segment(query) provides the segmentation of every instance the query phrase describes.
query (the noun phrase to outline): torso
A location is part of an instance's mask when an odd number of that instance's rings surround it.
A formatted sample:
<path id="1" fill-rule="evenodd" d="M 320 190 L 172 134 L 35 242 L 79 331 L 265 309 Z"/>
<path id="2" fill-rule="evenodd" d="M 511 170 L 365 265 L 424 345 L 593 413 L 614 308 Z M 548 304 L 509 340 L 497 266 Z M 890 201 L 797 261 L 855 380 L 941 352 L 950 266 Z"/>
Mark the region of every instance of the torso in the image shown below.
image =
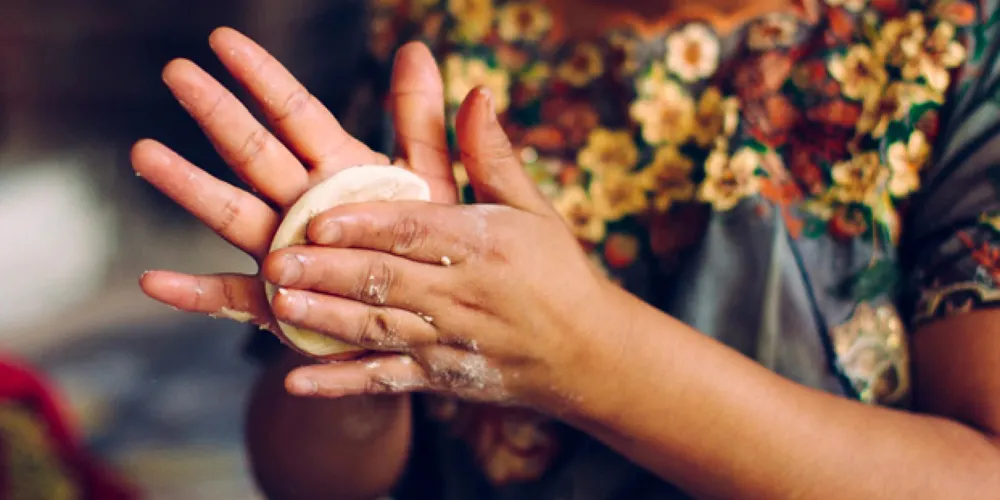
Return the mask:
<path id="1" fill-rule="evenodd" d="M 827 0 L 826 4 L 799 4 L 768 13 L 739 9 L 726 15 L 667 14 L 665 22 L 618 23 L 595 36 L 570 36 L 596 27 L 564 24 L 542 3 L 495 0 L 416 0 L 401 18 L 401 2 L 383 0 L 374 20 L 381 36 L 390 36 L 400 19 L 418 19 L 419 34 L 432 42 L 444 72 L 448 109 L 452 114 L 470 89 L 482 84 L 493 92 L 500 116 L 527 169 L 553 201 L 583 245 L 613 280 L 674 316 L 799 383 L 871 403 L 905 406 L 909 387 L 906 329 L 909 322 L 896 308 L 901 273 L 898 252 L 906 207 L 921 187 L 946 105 L 955 98 L 957 70 L 966 60 L 968 42 L 961 29 L 973 22 L 974 7 L 960 2 L 939 1 L 936 8 L 914 11 L 891 0 Z M 591 443 L 567 445 L 566 440 L 584 439 L 535 414 L 448 402 L 432 404 L 432 413 L 462 437 L 490 484 L 517 489 L 526 481 L 561 477 L 555 469 L 588 463 L 579 450 L 599 447 Z M 946 302 L 929 296 L 910 314 L 917 321 L 939 315 Z M 642 478 L 625 463 L 596 452 L 601 467 Z M 577 498 L 625 498 L 577 483 L 570 491 L 591 491 Z M 392 47 L 395 41 L 376 38 L 373 47 Z M 676 492 L 662 484 L 663 497 L 668 498 Z"/>

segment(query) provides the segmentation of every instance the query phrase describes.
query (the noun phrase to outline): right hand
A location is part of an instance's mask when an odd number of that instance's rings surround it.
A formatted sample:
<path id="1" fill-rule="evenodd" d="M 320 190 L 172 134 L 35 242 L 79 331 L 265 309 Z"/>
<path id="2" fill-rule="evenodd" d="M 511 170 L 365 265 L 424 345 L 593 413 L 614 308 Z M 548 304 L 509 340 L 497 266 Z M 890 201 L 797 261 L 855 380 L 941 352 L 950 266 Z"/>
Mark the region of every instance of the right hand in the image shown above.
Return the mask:
<path id="1" fill-rule="evenodd" d="M 233 29 L 221 28 L 211 34 L 209 44 L 231 74 L 248 90 L 271 124 L 274 134 L 257 121 L 237 98 L 199 67 L 187 60 L 174 60 L 163 70 L 163 79 L 178 101 L 199 124 L 222 158 L 259 196 L 250 193 L 216 179 L 165 146 L 151 139 L 140 140 L 132 149 L 132 162 L 136 172 L 220 235 L 260 263 L 267 254 L 282 214 L 311 186 L 345 168 L 362 164 L 390 164 L 390 160 L 349 135 L 330 112 L 315 98 L 269 53 Z M 400 48 L 394 66 L 390 96 L 399 157 L 430 184 L 433 202 L 456 203 L 457 194 L 446 137 L 443 88 L 440 74 L 430 51 L 422 44 L 412 43 Z M 217 315 L 225 309 L 251 315 L 253 323 L 269 328 L 276 328 L 260 277 L 237 274 L 192 275 L 168 271 L 150 271 L 140 279 L 142 289 L 150 297 L 185 311 Z"/>

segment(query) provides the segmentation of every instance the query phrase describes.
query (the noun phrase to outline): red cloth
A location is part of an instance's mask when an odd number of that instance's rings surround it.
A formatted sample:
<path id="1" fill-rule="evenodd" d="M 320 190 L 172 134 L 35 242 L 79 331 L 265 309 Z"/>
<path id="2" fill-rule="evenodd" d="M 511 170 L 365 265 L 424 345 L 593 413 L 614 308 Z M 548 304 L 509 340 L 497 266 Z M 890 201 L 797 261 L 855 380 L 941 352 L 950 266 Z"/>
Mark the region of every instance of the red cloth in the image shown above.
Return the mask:
<path id="1" fill-rule="evenodd" d="M 68 422 L 54 391 L 46 380 L 25 365 L 8 357 L 0 358 L 0 404 L 7 405 L 13 403 L 29 411 L 47 436 L 50 450 L 40 450 L 55 455 L 83 498 L 89 500 L 130 500 L 140 498 L 138 491 L 116 476 L 86 451 L 71 426 Z M 10 483 L 12 470 L 10 464 L 6 463 L 10 454 L 0 449 L 0 499 L 12 498 Z M 0 447 L 8 446 L 0 437 Z"/>

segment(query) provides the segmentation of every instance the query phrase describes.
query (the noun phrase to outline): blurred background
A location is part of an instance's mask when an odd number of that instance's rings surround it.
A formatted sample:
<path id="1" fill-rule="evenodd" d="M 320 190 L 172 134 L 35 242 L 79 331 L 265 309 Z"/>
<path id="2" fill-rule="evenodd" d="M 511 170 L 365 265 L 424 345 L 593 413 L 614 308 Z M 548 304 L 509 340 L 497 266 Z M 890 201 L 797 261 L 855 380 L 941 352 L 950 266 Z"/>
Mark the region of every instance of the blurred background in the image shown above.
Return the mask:
<path id="1" fill-rule="evenodd" d="M 190 272 L 254 271 L 254 265 L 134 176 L 128 163 L 128 147 L 140 137 L 155 137 L 219 177 L 235 182 L 195 125 L 172 100 L 160 79 L 160 70 L 171 57 L 188 57 L 232 87 L 206 46 L 211 29 L 224 24 L 246 32 L 283 61 L 321 99 L 337 112 L 344 102 L 363 37 L 363 4 L 357 0 L 0 0 L 0 273 L 7 285 L 0 288 L 0 354 L 23 360 L 53 382 L 91 449 L 142 489 L 147 499 L 257 499 L 245 462 L 242 446 L 243 406 L 256 369 L 240 352 L 248 331 L 242 325 L 178 313 L 146 299 L 137 288 L 137 277 L 148 268 L 167 268 Z"/>

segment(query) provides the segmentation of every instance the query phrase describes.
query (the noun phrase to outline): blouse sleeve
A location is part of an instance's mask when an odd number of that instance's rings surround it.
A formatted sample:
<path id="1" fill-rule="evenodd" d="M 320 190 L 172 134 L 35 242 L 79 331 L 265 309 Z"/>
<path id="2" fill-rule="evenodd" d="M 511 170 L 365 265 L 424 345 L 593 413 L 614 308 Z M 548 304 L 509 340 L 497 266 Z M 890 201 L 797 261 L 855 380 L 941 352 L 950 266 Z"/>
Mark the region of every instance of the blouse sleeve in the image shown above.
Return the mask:
<path id="1" fill-rule="evenodd" d="M 995 8 L 983 10 L 961 1 L 937 2 L 941 9 L 951 9 L 955 17 L 947 28 L 956 27 L 959 40 L 965 48 L 965 62 L 952 76 L 951 88 L 937 125 L 939 129 L 933 161 L 924 175 L 922 188 L 906 211 L 905 240 L 900 253 L 909 275 L 904 294 L 904 306 L 908 307 L 914 327 L 946 316 L 1000 305 L 1000 60 L 1000 39 Z"/>
<path id="2" fill-rule="evenodd" d="M 388 154 L 392 148 L 392 136 L 387 112 L 371 113 L 372 109 L 387 111 L 385 99 L 388 93 L 394 54 L 399 47 L 412 40 L 422 40 L 433 49 L 436 45 L 442 15 L 439 8 L 440 0 L 369 0 L 364 14 L 366 23 L 364 51 L 361 57 L 348 59 L 356 62 L 351 75 L 347 75 L 351 82 L 351 88 L 347 90 L 347 105 L 337 107 L 338 117 L 346 130 L 372 148 Z M 245 354 L 256 362 L 266 362 L 276 357 L 283 348 L 275 335 L 254 329 L 245 347 Z M 350 47 L 355 45 L 345 40 L 339 40 L 341 47 Z M 317 52 L 316 57 L 320 57 L 322 52 Z"/>

